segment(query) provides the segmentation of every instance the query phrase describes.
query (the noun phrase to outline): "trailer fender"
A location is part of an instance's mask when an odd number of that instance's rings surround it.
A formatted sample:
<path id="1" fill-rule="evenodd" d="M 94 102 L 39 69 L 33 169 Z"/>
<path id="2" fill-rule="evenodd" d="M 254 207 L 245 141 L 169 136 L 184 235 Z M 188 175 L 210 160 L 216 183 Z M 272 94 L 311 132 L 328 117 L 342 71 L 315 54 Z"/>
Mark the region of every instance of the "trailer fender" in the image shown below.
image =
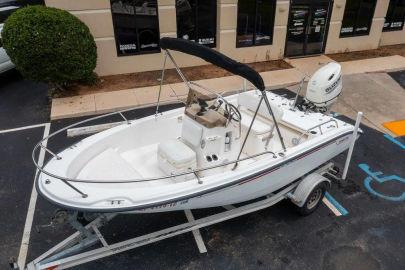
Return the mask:
<path id="1" fill-rule="evenodd" d="M 331 182 L 331 181 L 323 176 L 317 173 L 311 173 L 303 178 L 302 180 L 294 191 L 287 194 L 287 197 L 295 204 L 299 207 L 302 207 L 310 194 L 315 187 L 319 184 L 323 182 L 327 183 L 327 184 L 330 188 Z"/>

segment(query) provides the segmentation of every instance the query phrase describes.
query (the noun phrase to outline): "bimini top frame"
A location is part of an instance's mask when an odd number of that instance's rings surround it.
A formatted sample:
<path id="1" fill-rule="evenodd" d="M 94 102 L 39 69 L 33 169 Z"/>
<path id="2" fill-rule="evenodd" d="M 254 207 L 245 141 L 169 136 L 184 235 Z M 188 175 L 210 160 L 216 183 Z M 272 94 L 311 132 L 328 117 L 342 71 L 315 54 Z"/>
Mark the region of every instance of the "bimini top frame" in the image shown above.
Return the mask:
<path id="1" fill-rule="evenodd" d="M 186 40 L 177 38 L 164 37 L 160 41 L 160 45 L 162 49 L 178 51 L 184 53 L 198 57 L 212 64 L 222 68 L 236 75 L 238 75 L 246 79 L 252 83 L 255 87 L 261 91 L 265 91 L 265 86 L 262 77 L 253 69 L 247 65 L 236 61 L 228 57 L 217 51 L 210 48 L 191 41 Z"/>
<path id="2" fill-rule="evenodd" d="M 265 87 L 263 79 L 257 71 L 245 64 L 236 61 L 228 57 L 217 51 L 192 41 L 176 38 L 165 37 L 160 40 L 160 47 L 165 50 L 165 56 L 162 71 L 158 99 L 156 109 L 156 116 L 159 112 L 160 99 L 164 78 L 167 59 L 168 56 L 174 65 L 177 72 L 181 78 L 190 90 L 192 85 L 194 85 L 204 89 L 218 96 L 226 103 L 228 102 L 221 96 L 212 91 L 193 82 L 190 82 L 182 72 L 171 54 L 169 50 L 173 50 L 177 51 L 198 57 L 208 62 L 224 69 L 236 75 L 238 75 L 250 81 L 256 88 L 262 92 L 262 97 L 259 102 L 254 116 L 252 120 L 240 151 L 238 158 L 239 159 L 256 117 L 258 111 L 261 105 L 263 100 L 272 118 L 282 146 L 283 150 L 286 151 L 285 144 L 278 125 L 265 92 Z M 237 163 L 236 161 L 235 166 L 236 168 Z"/>
<path id="3" fill-rule="evenodd" d="M 84 197 L 89 196 L 77 188 L 73 183 L 98 183 L 102 184 L 113 183 L 118 184 L 153 181 L 165 179 L 191 174 L 197 175 L 198 172 L 209 170 L 219 167 L 234 164 L 235 169 L 238 163 L 249 159 L 268 154 L 273 155 L 273 158 L 277 158 L 275 153 L 267 150 L 257 154 L 242 158 L 240 157 L 258 111 L 261 105 L 264 101 L 272 118 L 284 151 L 286 150 L 284 142 L 266 94 L 263 79 L 255 70 L 244 64 L 237 62 L 222 54 L 209 48 L 190 41 L 173 38 L 161 38 L 161 46 L 165 51 L 165 56 L 156 110 L 156 117 L 159 112 L 159 106 L 167 58 L 168 56 L 175 67 L 177 72 L 189 89 L 193 86 L 203 89 L 215 95 L 226 103 L 229 103 L 222 96 L 207 88 L 202 86 L 197 83 L 188 81 L 184 74 L 181 71 L 168 49 L 175 50 L 193 55 L 201 58 L 211 63 L 223 68 L 248 80 L 262 92 L 262 96 L 259 102 L 255 113 L 243 142 L 240 152 L 236 160 L 229 161 L 219 165 L 211 166 L 173 175 L 169 175 L 161 177 L 155 177 L 143 179 L 118 179 L 113 181 L 101 180 L 94 180 L 74 179 L 54 174 L 44 169 L 44 165 L 39 165 L 35 158 L 38 149 L 45 151 L 58 160 L 62 158 L 43 145 L 48 140 L 66 130 L 88 122 L 118 114 L 129 124 L 131 123 L 122 113 L 133 110 L 133 108 L 114 112 L 98 116 L 78 122 L 56 131 L 41 140 L 34 148 L 32 154 L 32 159 L 39 172 L 51 177 L 61 180 L 61 181 Z M 38 182 L 39 173 L 35 177 Z M 198 178 L 198 183 L 202 183 Z"/>

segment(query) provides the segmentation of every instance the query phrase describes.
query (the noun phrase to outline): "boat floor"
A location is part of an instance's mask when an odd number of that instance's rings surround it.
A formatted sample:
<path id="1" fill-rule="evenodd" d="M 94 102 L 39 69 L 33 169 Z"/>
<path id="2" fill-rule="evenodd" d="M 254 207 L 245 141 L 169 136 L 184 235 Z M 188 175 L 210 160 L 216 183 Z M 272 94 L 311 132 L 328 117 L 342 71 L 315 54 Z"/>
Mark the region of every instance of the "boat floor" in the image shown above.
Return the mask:
<path id="1" fill-rule="evenodd" d="M 143 179 L 164 177 L 167 176 L 159 167 L 157 157 L 157 152 L 158 144 L 152 144 L 119 153 L 116 149 L 109 148 L 96 156 L 82 168 L 78 175 L 78 179 L 104 181 Z M 139 182 L 138 185 L 159 185 L 176 183 L 175 178 L 167 178 L 154 181 Z M 237 168 L 239 170 L 250 164 L 254 163 L 258 159 L 252 158 L 240 162 Z M 241 158 L 245 158 L 248 157 L 246 153 L 242 153 Z M 194 177 L 188 180 L 196 179 Z"/>

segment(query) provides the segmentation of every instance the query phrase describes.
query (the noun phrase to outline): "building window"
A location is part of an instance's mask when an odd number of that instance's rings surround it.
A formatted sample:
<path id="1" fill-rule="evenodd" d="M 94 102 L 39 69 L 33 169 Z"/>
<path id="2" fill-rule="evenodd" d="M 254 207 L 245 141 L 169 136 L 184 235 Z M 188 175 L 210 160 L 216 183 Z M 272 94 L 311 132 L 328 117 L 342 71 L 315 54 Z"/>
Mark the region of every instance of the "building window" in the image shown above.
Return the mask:
<path id="1" fill-rule="evenodd" d="M 158 17 L 157 0 L 111 0 L 111 8 L 113 20 L 117 52 L 119 56 L 158 52 L 160 52 L 159 42 L 160 38 Z"/>
<path id="2" fill-rule="evenodd" d="M 376 0 L 346 0 L 346 5 L 340 33 L 340 37 L 360 36 L 369 34 L 376 4 Z"/>
<path id="3" fill-rule="evenodd" d="M 238 0 L 237 32 L 236 47 L 242 47 L 264 45 L 272 44 L 276 1 L 274 0 Z"/>
<path id="4" fill-rule="evenodd" d="M 391 0 L 389 4 L 389 6 L 387 12 L 383 29 L 383 31 L 391 31 L 402 30 L 404 25 L 405 13 L 405 0 Z"/>
<path id="5" fill-rule="evenodd" d="M 176 0 L 177 33 L 177 37 L 197 42 L 200 44 L 212 47 L 216 47 L 216 33 L 217 11 L 217 0 Z"/>

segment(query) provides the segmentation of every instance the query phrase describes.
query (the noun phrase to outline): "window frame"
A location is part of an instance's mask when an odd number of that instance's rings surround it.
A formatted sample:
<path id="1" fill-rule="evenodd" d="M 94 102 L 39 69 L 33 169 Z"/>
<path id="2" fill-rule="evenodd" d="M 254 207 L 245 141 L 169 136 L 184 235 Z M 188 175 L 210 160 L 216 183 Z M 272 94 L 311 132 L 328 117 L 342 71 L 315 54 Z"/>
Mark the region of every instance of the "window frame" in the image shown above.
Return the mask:
<path id="1" fill-rule="evenodd" d="M 114 14 L 112 10 L 112 5 L 114 0 L 110 0 L 111 13 L 113 26 L 114 35 L 114 39 L 116 50 L 117 57 L 122 57 L 139 55 L 154 54 L 161 53 L 160 40 L 160 35 L 159 14 L 159 5 L 158 0 L 154 0 L 156 1 L 156 10 L 157 26 L 158 24 L 157 30 L 158 38 L 159 36 L 158 42 L 158 46 L 155 50 L 145 51 L 141 51 L 140 49 L 139 32 L 138 34 L 139 29 L 138 25 L 136 23 L 137 18 L 136 9 L 134 5 L 134 17 L 136 28 L 135 27 L 136 31 L 137 52 L 130 53 L 124 54 L 119 54 L 120 51 L 119 46 L 117 41 L 116 28 L 114 17 Z"/>
<path id="2" fill-rule="evenodd" d="M 196 4 L 193 11 L 194 11 L 196 15 L 193 19 L 194 25 L 195 25 L 194 30 L 196 34 L 195 35 L 195 42 L 198 44 L 212 48 L 216 48 L 217 44 L 217 32 L 218 14 L 218 10 L 217 12 L 218 6 L 218 1 L 214 0 L 215 4 L 215 14 L 214 33 L 214 43 L 212 44 L 202 44 L 198 42 L 199 36 L 199 19 L 198 21 L 199 15 L 199 9 L 198 5 L 199 1 L 208 1 L 206 0 L 195 0 Z M 175 1 L 176 17 L 176 32 L 177 38 L 183 38 L 179 36 L 178 25 L 179 25 L 177 19 L 178 18 L 177 11 L 178 10 L 177 1 Z"/>
<path id="3" fill-rule="evenodd" d="M 402 26 L 399 28 L 393 28 L 387 27 L 387 28 L 383 26 L 383 27 L 382 31 L 385 32 L 402 31 L 404 29 L 405 19 L 405 12 L 404 12 L 402 20 Z M 392 16 L 395 10 L 395 8 L 400 0 L 390 0 L 389 6 L 391 3 L 395 1 L 395 5 L 391 12 L 390 16 L 391 20 L 389 23 L 390 25 L 392 22 Z M 388 6 L 386 17 L 385 15 L 385 20 L 388 16 L 389 7 Z M 386 21 L 384 21 L 384 25 L 386 22 Z"/>
<path id="4" fill-rule="evenodd" d="M 275 22 L 275 18 L 277 6 L 277 0 L 268 0 L 273 2 L 273 6 L 274 6 L 271 16 L 272 20 L 271 24 L 271 39 L 269 43 L 265 43 L 265 44 L 262 43 L 256 44 L 257 21 L 258 9 L 258 0 L 254 0 L 255 2 L 255 13 L 254 17 L 255 19 L 253 35 L 252 40 L 253 41 L 251 45 L 247 45 L 239 44 L 238 41 L 238 26 L 237 24 L 236 31 L 236 48 L 242 48 L 253 47 L 266 46 L 273 45 L 274 32 Z M 240 7 L 238 1 L 237 12 L 237 21 L 238 23 Z"/>
<path id="5" fill-rule="evenodd" d="M 368 29 L 366 33 L 362 33 L 356 34 L 355 30 L 356 30 L 358 22 L 358 20 L 361 8 L 360 10 L 360 8 L 356 11 L 355 22 L 353 26 L 353 31 L 352 33 L 348 35 L 344 34 L 342 36 L 343 21 L 345 17 L 346 11 L 346 7 L 345 5 L 344 15 L 343 13 L 342 24 L 339 33 L 339 38 L 346 38 L 364 36 L 368 36 L 370 33 L 375 12 L 377 4 L 377 0 L 373 0 L 374 2 L 372 10 L 372 15 L 370 19 L 369 17 L 368 24 Z M 347 6 L 347 1 L 360 1 L 360 7 L 363 1 L 364 0 L 347 0 L 346 3 Z"/>

